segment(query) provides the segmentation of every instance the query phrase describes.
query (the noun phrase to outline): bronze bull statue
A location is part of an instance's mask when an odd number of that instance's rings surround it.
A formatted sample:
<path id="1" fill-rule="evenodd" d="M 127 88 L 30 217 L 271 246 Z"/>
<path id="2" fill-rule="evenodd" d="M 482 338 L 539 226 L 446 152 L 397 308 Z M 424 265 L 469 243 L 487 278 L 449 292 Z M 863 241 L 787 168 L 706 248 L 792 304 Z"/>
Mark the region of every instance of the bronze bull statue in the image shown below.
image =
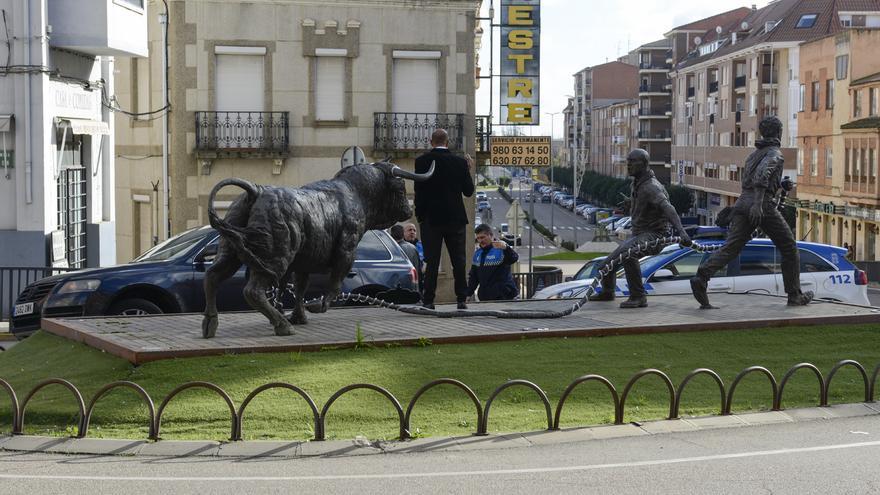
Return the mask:
<path id="1" fill-rule="evenodd" d="M 353 265 L 356 248 L 366 230 L 387 228 L 412 216 L 403 178 L 418 181 L 428 180 L 434 172 L 434 163 L 425 174 L 412 173 L 386 162 L 349 166 L 338 172 L 333 179 L 314 182 L 299 188 L 260 186 L 235 177 L 220 181 L 210 192 L 208 211 L 210 224 L 220 233 L 218 252 L 204 279 L 206 306 L 202 327 L 204 338 L 215 336 L 218 323 L 216 295 L 219 284 L 233 275 L 244 263 L 250 271 L 243 293 L 249 305 L 267 317 L 273 326 L 276 335 L 292 334 L 291 324 L 305 324 L 307 320 L 303 304 L 310 273 L 329 272 L 329 284 L 318 312 L 325 312 L 338 294 L 343 281 Z M 268 300 L 267 292 L 274 287 L 282 288 L 293 280 L 295 299 L 292 313 L 288 319 Z M 218 216 L 213 205 L 214 198 L 220 189 L 229 185 L 238 186 L 246 191 L 234 201 L 223 219 Z"/>

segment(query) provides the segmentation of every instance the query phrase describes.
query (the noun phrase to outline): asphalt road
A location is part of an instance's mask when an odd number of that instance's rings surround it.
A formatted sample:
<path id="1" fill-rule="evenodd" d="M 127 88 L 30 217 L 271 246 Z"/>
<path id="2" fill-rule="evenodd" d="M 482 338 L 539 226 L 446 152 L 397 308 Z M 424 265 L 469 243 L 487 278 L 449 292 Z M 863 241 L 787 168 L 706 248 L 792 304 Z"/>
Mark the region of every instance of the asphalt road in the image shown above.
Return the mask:
<path id="1" fill-rule="evenodd" d="M 685 494 L 768 493 L 877 493 L 880 489 L 880 473 L 877 469 L 880 452 L 880 423 L 875 416 L 744 427 L 549 444 L 536 441 L 542 435 L 537 433 L 530 445 L 503 449 L 403 453 L 296 459 L 239 458 L 229 459 L 207 457 L 171 458 L 72 456 L 0 452 L 0 483 L 4 494 L 63 493 L 68 494 L 129 493 L 348 493 L 667 493 Z"/>
<path id="2" fill-rule="evenodd" d="M 527 211 L 534 205 L 534 217 L 548 229 L 553 227 L 560 240 L 576 241 L 579 245 L 592 239 L 594 226 L 588 224 L 585 219 L 555 204 L 537 202 L 533 205 L 529 203 L 520 201 L 521 206 Z M 486 191 L 492 208 L 492 212 L 490 224 L 498 230 L 503 223 L 513 224 L 506 217 L 510 204 L 500 196 L 497 190 Z M 549 241 L 543 238 L 538 231 L 534 231 L 532 244 L 537 249 L 549 249 L 553 247 Z M 520 194 L 518 180 L 514 185 L 512 197 L 517 200 L 531 192 L 530 185 L 524 185 Z M 523 246 L 527 249 L 529 234 L 529 228 L 522 230 Z M 477 213 L 485 223 L 489 217 L 484 213 Z M 543 251 L 536 254 L 545 254 Z"/>

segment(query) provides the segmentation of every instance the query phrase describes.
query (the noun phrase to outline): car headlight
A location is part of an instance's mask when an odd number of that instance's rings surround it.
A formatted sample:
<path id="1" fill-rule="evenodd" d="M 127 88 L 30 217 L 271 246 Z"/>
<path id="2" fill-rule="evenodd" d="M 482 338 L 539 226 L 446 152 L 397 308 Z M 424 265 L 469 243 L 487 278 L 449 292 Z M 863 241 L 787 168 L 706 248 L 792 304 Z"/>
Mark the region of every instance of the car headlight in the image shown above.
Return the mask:
<path id="1" fill-rule="evenodd" d="M 548 299 L 559 299 L 568 298 L 572 297 L 575 291 L 574 289 L 568 289 L 552 295 L 547 298 Z"/>
<path id="2" fill-rule="evenodd" d="M 64 283 L 57 293 L 60 294 L 80 292 L 88 292 L 97 290 L 100 285 L 101 281 L 94 279 L 85 279 L 83 280 L 74 280 Z"/>

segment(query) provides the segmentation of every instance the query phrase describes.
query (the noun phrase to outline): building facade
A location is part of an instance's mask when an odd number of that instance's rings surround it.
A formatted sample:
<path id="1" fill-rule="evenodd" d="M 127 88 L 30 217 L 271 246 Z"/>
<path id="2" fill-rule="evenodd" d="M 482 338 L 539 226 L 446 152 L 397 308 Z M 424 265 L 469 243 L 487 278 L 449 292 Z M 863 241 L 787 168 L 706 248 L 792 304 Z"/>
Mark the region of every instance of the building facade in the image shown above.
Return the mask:
<path id="1" fill-rule="evenodd" d="M 225 177 L 241 177 L 255 183 L 294 186 L 332 177 L 341 167 L 363 159 L 344 152 L 350 147 L 359 146 L 367 163 L 391 156 L 401 167 L 412 169 L 414 158 L 428 149 L 430 134 L 439 126 L 448 130 L 453 151 L 475 155 L 475 62 L 476 16 L 479 0 L 409 2 L 404 0 L 315 2 L 294 0 L 257 0 L 246 3 L 230 0 L 191 1 L 169 0 L 169 79 L 171 107 L 169 129 L 169 229 L 172 234 L 207 223 L 207 200 L 212 186 Z M 118 227 L 119 262 L 130 259 L 165 237 L 161 219 L 162 139 L 160 121 L 129 119 L 118 123 L 117 153 L 121 156 L 117 183 Z M 162 102 L 162 25 L 150 20 L 150 61 L 127 60 L 120 63 L 119 99 L 131 105 L 154 108 Z M 218 195 L 216 205 L 222 210 L 239 193 L 231 189 Z"/>
<path id="2" fill-rule="evenodd" d="M 593 109 L 593 144 L 591 148 L 593 171 L 605 175 L 620 178 L 627 178 L 626 159 L 631 150 L 638 147 L 639 117 L 639 101 L 634 99 L 608 102 Z"/>
<path id="3" fill-rule="evenodd" d="M 577 162 L 586 167 L 590 152 L 589 148 L 591 141 L 590 136 L 592 128 L 592 82 L 592 67 L 587 67 L 574 74 L 574 97 L 572 101 L 572 109 L 571 118 L 573 122 L 573 137 L 569 143 L 569 166 L 574 166 Z"/>
<path id="4" fill-rule="evenodd" d="M 696 211 L 702 222 L 712 223 L 720 210 L 734 203 L 740 192 L 740 172 L 746 157 L 752 152 L 755 141 L 759 136 L 757 126 L 761 119 L 770 115 L 778 116 L 783 123 L 782 149 L 786 165 L 786 174 L 796 178 L 796 165 L 802 159 L 797 154 L 798 118 L 801 86 L 800 79 L 800 44 L 841 30 L 838 9 L 842 1 L 829 6 L 827 2 L 782 0 L 750 12 L 740 20 L 708 30 L 701 36 L 693 36 L 695 48 L 679 62 L 673 73 L 673 159 L 676 179 L 696 193 Z"/>
<path id="5" fill-rule="evenodd" d="M 610 163 L 598 163 L 593 160 L 598 156 L 592 148 L 599 142 L 594 134 L 595 126 L 593 115 L 595 109 L 625 99 L 634 99 L 637 94 L 637 67 L 618 61 L 615 61 L 583 69 L 574 75 L 575 93 L 572 103 L 571 119 L 574 125 L 568 127 L 569 119 L 565 120 L 567 124 L 566 132 L 573 130 L 573 137 L 568 142 L 570 165 L 579 167 L 580 171 L 603 169 L 609 167 Z"/>
<path id="6" fill-rule="evenodd" d="M 637 147 L 648 151 L 650 158 L 650 165 L 656 176 L 662 183 L 669 183 L 671 163 L 671 143 L 672 87 L 669 75 L 672 64 L 672 49 L 669 40 L 665 39 L 641 46 L 634 51 L 638 66 L 639 85 Z"/>
<path id="7" fill-rule="evenodd" d="M 880 61 L 874 51 L 880 40 L 880 30 L 851 27 L 838 33 L 801 45 L 801 85 L 798 118 L 798 210 L 797 237 L 813 241 L 851 247 L 854 259 L 861 261 L 877 261 L 880 257 L 876 238 L 880 230 L 880 192 L 878 188 L 878 139 L 880 135 Z M 861 25 L 873 24 L 880 27 L 880 13 L 862 13 Z M 846 11 L 840 13 L 842 23 L 848 18 Z"/>
<path id="8" fill-rule="evenodd" d="M 114 57 L 146 57 L 146 28 L 147 10 L 143 0 L 84 0 L 74 3 L 61 0 L 0 0 L 0 5 L 6 26 L 7 42 L 0 55 L 8 63 L 0 69 L 4 78 L 0 88 L 0 161 L 3 169 L 0 181 L 0 266 L 51 266 L 79 268 L 114 264 L 116 259 L 114 186 L 115 162 L 113 127 L 115 103 L 106 96 L 114 93 L 115 73 Z"/>

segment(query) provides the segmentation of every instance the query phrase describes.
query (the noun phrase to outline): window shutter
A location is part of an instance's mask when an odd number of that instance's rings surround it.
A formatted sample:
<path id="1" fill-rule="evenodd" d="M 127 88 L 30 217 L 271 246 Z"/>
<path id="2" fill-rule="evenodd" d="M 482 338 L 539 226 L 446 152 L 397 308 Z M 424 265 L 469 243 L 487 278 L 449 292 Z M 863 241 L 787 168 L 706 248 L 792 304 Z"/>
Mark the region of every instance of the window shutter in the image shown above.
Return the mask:
<path id="1" fill-rule="evenodd" d="M 315 90 L 316 120 L 322 121 L 339 121 L 344 120 L 344 87 L 345 57 L 328 57 L 317 56 L 316 61 L 316 79 Z"/>
<path id="2" fill-rule="evenodd" d="M 393 92 L 392 111 L 410 113 L 437 113 L 439 109 L 439 90 L 438 61 L 434 59 L 399 59 L 395 58 L 393 64 Z"/>
<path id="3" fill-rule="evenodd" d="M 264 93 L 264 55 L 236 54 L 216 54 L 216 87 L 215 110 L 226 112 L 265 112 Z"/>

